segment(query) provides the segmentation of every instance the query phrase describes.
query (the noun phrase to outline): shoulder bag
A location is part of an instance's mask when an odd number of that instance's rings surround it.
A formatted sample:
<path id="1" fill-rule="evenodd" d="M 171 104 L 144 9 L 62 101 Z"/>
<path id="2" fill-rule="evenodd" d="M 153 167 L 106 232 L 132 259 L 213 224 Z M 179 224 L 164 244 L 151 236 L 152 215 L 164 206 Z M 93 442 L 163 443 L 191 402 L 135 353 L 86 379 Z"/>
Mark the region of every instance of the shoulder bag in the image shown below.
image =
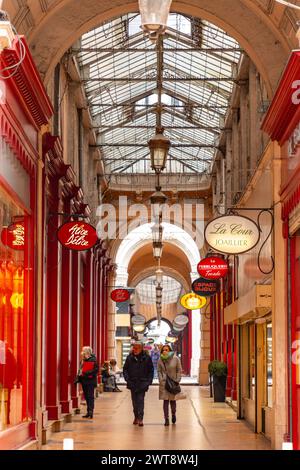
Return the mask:
<path id="1" fill-rule="evenodd" d="M 178 382 L 174 381 L 167 373 L 167 370 L 165 362 L 164 365 L 166 373 L 166 379 L 165 388 L 170 394 L 175 395 L 179 394 L 181 392 L 181 388 Z"/>

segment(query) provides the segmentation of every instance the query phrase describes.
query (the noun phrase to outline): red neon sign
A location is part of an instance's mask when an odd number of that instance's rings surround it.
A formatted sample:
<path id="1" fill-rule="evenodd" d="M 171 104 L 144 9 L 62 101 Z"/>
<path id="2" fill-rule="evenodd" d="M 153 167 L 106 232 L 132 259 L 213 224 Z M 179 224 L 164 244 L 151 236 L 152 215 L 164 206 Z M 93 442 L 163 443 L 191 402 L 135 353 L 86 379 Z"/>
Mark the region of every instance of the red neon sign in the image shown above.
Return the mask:
<path id="1" fill-rule="evenodd" d="M 98 240 L 96 229 L 92 226 L 84 222 L 68 222 L 63 225 L 59 228 L 57 233 L 57 237 L 60 243 L 65 247 L 71 250 L 80 251 L 88 250 L 96 244 Z"/>
<path id="2" fill-rule="evenodd" d="M 115 289 L 115 290 L 111 292 L 111 299 L 115 302 L 126 302 L 130 297 L 130 293 L 125 289 Z"/>
<path id="3" fill-rule="evenodd" d="M 23 251 L 25 246 L 25 230 L 24 223 L 20 222 L 12 224 L 8 227 L 3 228 L 2 232 L 1 233 L 1 240 L 4 245 L 12 249 L 19 251 Z"/>
<path id="4" fill-rule="evenodd" d="M 200 276 L 206 279 L 213 280 L 217 280 L 226 277 L 229 269 L 227 261 L 217 256 L 212 256 L 214 257 L 209 257 L 202 260 L 198 265 L 197 269 Z"/>

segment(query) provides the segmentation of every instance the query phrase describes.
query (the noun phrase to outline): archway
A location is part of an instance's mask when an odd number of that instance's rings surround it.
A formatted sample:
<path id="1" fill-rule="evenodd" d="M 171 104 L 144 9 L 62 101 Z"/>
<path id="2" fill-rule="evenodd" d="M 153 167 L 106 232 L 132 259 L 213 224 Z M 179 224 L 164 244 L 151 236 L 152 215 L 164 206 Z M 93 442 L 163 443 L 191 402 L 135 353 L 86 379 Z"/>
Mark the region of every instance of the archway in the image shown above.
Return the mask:
<path id="1" fill-rule="evenodd" d="M 131 231 L 118 247 L 115 253 L 114 261 L 117 267 L 116 285 L 138 289 L 137 287 L 155 274 L 156 268 L 152 253 L 152 241 L 151 224 L 146 224 Z M 175 225 L 164 223 L 164 250 L 161 263 L 164 276 L 172 278 L 181 288 L 178 293 L 190 291 L 192 281 L 198 276 L 196 268 L 200 258 L 199 250 L 195 242 L 189 234 Z M 200 359 L 201 325 L 201 316 L 200 311 L 195 311 L 190 315 L 190 331 L 184 339 L 185 356 L 189 357 L 186 368 L 193 377 L 198 377 Z M 179 301 L 181 295 L 177 295 L 176 301 L 169 305 L 165 313 L 167 320 L 171 323 L 177 314 L 183 311 Z M 145 315 L 148 322 L 156 316 L 154 306 L 144 305 L 138 298 L 138 310 Z"/>

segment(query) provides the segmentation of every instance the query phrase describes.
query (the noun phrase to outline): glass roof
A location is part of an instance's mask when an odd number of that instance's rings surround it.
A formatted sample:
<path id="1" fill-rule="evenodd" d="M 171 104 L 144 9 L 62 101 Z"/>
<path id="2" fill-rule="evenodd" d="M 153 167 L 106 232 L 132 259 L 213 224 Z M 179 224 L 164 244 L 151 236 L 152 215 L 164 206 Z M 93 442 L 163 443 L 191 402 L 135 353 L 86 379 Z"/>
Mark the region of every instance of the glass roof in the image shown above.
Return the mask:
<path id="1" fill-rule="evenodd" d="M 174 279 L 168 276 L 163 276 L 163 280 L 161 284 L 163 289 L 162 294 L 162 304 L 168 304 L 177 303 L 179 299 L 182 289 L 182 285 Z M 156 276 L 152 276 L 139 283 L 136 289 L 141 303 L 146 304 L 154 304 L 156 301 Z"/>
<path id="2" fill-rule="evenodd" d="M 130 14 L 112 20 L 89 32 L 82 37 L 80 48 L 74 48 L 77 54 L 88 103 L 97 137 L 97 144 L 101 150 L 107 174 L 116 173 L 151 173 L 150 157 L 147 142 L 155 135 L 158 97 L 159 65 L 157 45 L 144 36 L 140 28 L 140 14 Z M 172 173 L 210 173 L 220 134 L 233 89 L 235 67 L 240 58 L 241 50 L 237 42 L 220 29 L 206 21 L 177 14 L 170 14 L 167 32 L 163 37 L 162 82 L 161 88 L 162 98 L 162 124 L 165 129 L 165 134 L 171 141 L 171 147 L 168 158 L 166 171 Z"/>

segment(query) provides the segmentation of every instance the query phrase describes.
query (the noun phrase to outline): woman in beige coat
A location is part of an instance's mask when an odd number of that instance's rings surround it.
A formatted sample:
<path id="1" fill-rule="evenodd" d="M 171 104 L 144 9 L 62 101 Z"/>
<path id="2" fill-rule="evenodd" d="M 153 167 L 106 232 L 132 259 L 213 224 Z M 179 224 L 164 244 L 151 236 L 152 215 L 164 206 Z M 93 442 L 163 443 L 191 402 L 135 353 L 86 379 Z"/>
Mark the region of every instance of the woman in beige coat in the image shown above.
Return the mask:
<path id="1" fill-rule="evenodd" d="M 176 395 L 173 395 L 168 392 L 165 387 L 167 374 L 171 379 L 177 382 L 181 382 L 182 367 L 179 359 L 174 353 L 170 345 L 166 345 L 162 347 L 160 359 L 159 358 L 157 369 L 158 369 L 159 387 L 159 399 L 164 401 L 163 406 L 165 421 L 165 426 L 169 426 L 169 403 L 170 403 L 172 415 L 172 423 L 175 424 L 176 422 Z"/>

